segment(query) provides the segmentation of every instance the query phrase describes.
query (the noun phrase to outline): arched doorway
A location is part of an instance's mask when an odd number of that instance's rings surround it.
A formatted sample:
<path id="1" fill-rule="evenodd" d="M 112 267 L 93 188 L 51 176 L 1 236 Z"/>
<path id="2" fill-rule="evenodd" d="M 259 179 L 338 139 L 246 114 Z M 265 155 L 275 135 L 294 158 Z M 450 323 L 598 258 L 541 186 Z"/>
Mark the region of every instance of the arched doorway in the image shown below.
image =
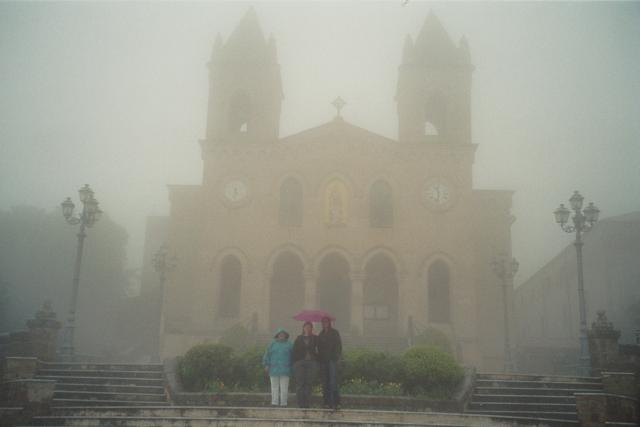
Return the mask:
<path id="1" fill-rule="evenodd" d="M 365 277 L 363 293 L 363 313 L 364 319 L 363 324 L 365 336 L 397 336 L 398 300 L 398 284 L 396 276 L 396 269 L 392 260 L 386 254 L 377 254 L 368 261 L 365 267 Z"/>
<path id="2" fill-rule="evenodd" d="M 219 278 L 220 280 L 220 288 L 217 315 L 221 318 L 234 318 L 239 316 L 240 312 L 242 277 L 242 266 L 240 261 L 235 255 L 228 255 L 222 260 Z"/>
<path id="3" fill-rule="evenodd" d="M 429 267 L 428 274 L 428 319 L 430 323 L 450 323 L 451 319 L 450 292 L 450 271 L 448 266 L 443 260 L 437 260 Z"/>
<path id="4" fill-rule="evenodd" d="M 317 298 L 318 308 L 329 312 L 336 317 L 336 327 L 341 329 L 344 334 L 350 332 L 351 300 L 351 283 L 349 275 L 350 268 L 348 263 L 343 256 L 337 253 L 332 253 L 325 256 L 321 262 L 318 270 L 317 287 Z"/>
<path id="5" fill-rule="evenodd" d="M 272 331 L 279 327 L 284 327 L 293 336 L 297 335 L 301 326 L 298 322 L 293 320 L 292 317 L 298 311 L 303 308 L 305 291 L 304 287 L 303 264 L 298 256 L 291 252 L 285 252 L 278 255 L 273 266 L 273 272 L 270 282 L 270 330 Z"/>

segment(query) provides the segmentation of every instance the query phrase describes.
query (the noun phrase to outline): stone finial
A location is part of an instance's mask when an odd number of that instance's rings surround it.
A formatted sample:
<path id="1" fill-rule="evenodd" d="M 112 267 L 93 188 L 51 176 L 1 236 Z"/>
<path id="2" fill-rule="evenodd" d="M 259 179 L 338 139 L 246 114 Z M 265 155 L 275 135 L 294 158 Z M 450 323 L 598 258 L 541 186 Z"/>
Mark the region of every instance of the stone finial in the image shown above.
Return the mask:
<path id="1" fill-rule="evenodd" d="M 612 322 L 608 321 L 606 314 L 604 310 L 597 311 L 597 317 L 596 321 L 592 322 L 591 330 L 591 334 L 599 336 L 619 336 L 620 332 L 614 329 Z"/>

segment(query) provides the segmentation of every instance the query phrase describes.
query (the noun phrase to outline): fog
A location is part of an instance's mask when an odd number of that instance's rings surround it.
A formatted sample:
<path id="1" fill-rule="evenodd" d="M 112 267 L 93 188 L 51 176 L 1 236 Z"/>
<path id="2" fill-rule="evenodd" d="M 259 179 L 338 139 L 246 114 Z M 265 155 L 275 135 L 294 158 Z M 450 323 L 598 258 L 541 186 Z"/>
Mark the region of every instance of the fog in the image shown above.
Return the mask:
<path id="1" fill-rule="evenodd" d="M 479 145 L 474 166 L 474 188 L 514 190 L 513 252 L 522 267 L 515 282 L 522 282 L 572 240 L 554 224 L 552 211 L 578 189 L 608 217 L 640 209 L 640 3 L 485 3 L 387 2 L 253 2 L 264 32 L 276 38 L 285 99 L 282 104 L 281 137 L 330 121 L 336 113 L 330 102 L 339 95 L 348 103 L 341 113 L 348 122 L 392 138 L 397 138 L 397 118 L 394 97 L 405 35 L 416 35 L 430 8 L 436 13 L 454 41 L 467 37 L 473 62 L 472 117 L 473 142 Z M 89 182 L 103 210 L 129 232 L 128 265 L 140 268 L 146 216 L 168 214 L 167 184 L 200 184 L 202 168 L 198 141 L 205 136 L 208 90 L 207 63 L 216 34 L 227 37 L 251 4 L 247 3 L 180 2 L 128 3 L 4 3 L 0 3 L 0 210 L 23 204 L 53 209 L 68 195 L 77 200 L 76 189 Z"/>

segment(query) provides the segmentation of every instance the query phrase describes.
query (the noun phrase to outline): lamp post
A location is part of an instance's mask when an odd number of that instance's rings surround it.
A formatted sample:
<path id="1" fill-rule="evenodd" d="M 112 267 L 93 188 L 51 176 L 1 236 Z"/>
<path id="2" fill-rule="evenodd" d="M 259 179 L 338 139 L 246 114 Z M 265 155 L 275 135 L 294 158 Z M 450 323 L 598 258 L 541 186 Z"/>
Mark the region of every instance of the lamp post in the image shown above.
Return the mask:
<path id="1" fill-rule="evenodd" d="M 86 236 L 85 229 L 94 225 L 99 219 L 102 213 L 98 206 L 98 202 L 94 197 L 94 193 L 87 183 L 79 190 L 79 197 L 82 204 L 82 211 L 78 216 L 74 216 L 73 213 L 75 206 L 69 197 L 61 203 L 63 216 L 68 224 L 81 226 L 77 235 L 78 239 L 74 272 L 73 277 L 72 296 L 68 320 L 63 333 L 62 352 L 63 358 L 68 359 L 70 362 L 74 356 L 74 341 L 75 317 L 79 285 L 79 280 L 83 249 L 84 240 Z"/>
<path id="2" fill-rule="evenodd" d="M 508 286 L 513 284 L 513 279 L 519 268 L 519 262 L 513 257 L 509 263 L 504 256 L 502 256 L 494 259 L 491 264 L 494 273 L 502 281 L 504 324 L 504 333 L 505 337 L 504 342 L 504 372 L 513 372 L 513 361 L 511 353 L 509 320 L 508 303 Z"/>
<path id="3" fill-rule="evenodd" d="M 160 286 L 161 292 L 164 293 L 164 286 L 166 281 L 167 273 L 171 272 L 175 268 L 176 264 L 176 256 L 169 257 L 166 246 L 163 244 L 154 255 L 152 260 L 155 271 L 159 274 Z"/>
<path id="4" fill-rule="evenodd" d="M 590 230 L 597 221 L 599 216 L 599 210 L 591 201 L 586 208 L 582 209 L 584 197 L 576 190 L 569 200 L 571 211 L 562 204 L 554 212 L 555 220 L 560 226 L 562 230 L 568 233 L 575 233 L 575 238 L 574 245 L 576 249 L 577 261 L 578 285 L 580 328 L 580 353 L 578 370 L 578 374 L 582 376 L 586 376 L 590 375 L 590 358 L 588 346 L 586 315 L 586 305 L 584 291 L 582 250 L 583 244 L 582 234 Z M 568 223 L 572 209 L 573 215 L 571 218 L 573 225 Z"/>
<path id="5" fill-rule="evenodd" d="M 159 275 L 159 279 L 160 285 L 159 289 L 160 293 L 160 299 L 159 332 L 157 349 L 159 355 L 161 352 L 161 342 L 164 331 L 164 318 L 165 296 L 165 285 L 168 273 L 174 270 L 177 258 L 174 256 L 169 257 L 166 246 L 163 244 L 154 255 L 152 261 L 154 269 Z"/>

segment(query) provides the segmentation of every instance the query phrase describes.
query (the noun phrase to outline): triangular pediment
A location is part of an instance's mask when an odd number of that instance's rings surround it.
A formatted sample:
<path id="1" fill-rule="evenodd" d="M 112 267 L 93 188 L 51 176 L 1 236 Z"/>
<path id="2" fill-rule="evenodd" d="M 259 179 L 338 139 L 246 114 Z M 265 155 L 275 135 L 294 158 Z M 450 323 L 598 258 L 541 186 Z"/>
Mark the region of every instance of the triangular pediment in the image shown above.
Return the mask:
<path id="1" fill-rule="evenodd" d="M 303 144 L 327 143 L 336 142 L 342 143 L 357 142 L 366 142 L 374 144 L 392 145 L 397 143 L 397 141 L 352 124 L 339 117 L 329 122 L 282 138 L 277 143 L 294 145 Z"/>

